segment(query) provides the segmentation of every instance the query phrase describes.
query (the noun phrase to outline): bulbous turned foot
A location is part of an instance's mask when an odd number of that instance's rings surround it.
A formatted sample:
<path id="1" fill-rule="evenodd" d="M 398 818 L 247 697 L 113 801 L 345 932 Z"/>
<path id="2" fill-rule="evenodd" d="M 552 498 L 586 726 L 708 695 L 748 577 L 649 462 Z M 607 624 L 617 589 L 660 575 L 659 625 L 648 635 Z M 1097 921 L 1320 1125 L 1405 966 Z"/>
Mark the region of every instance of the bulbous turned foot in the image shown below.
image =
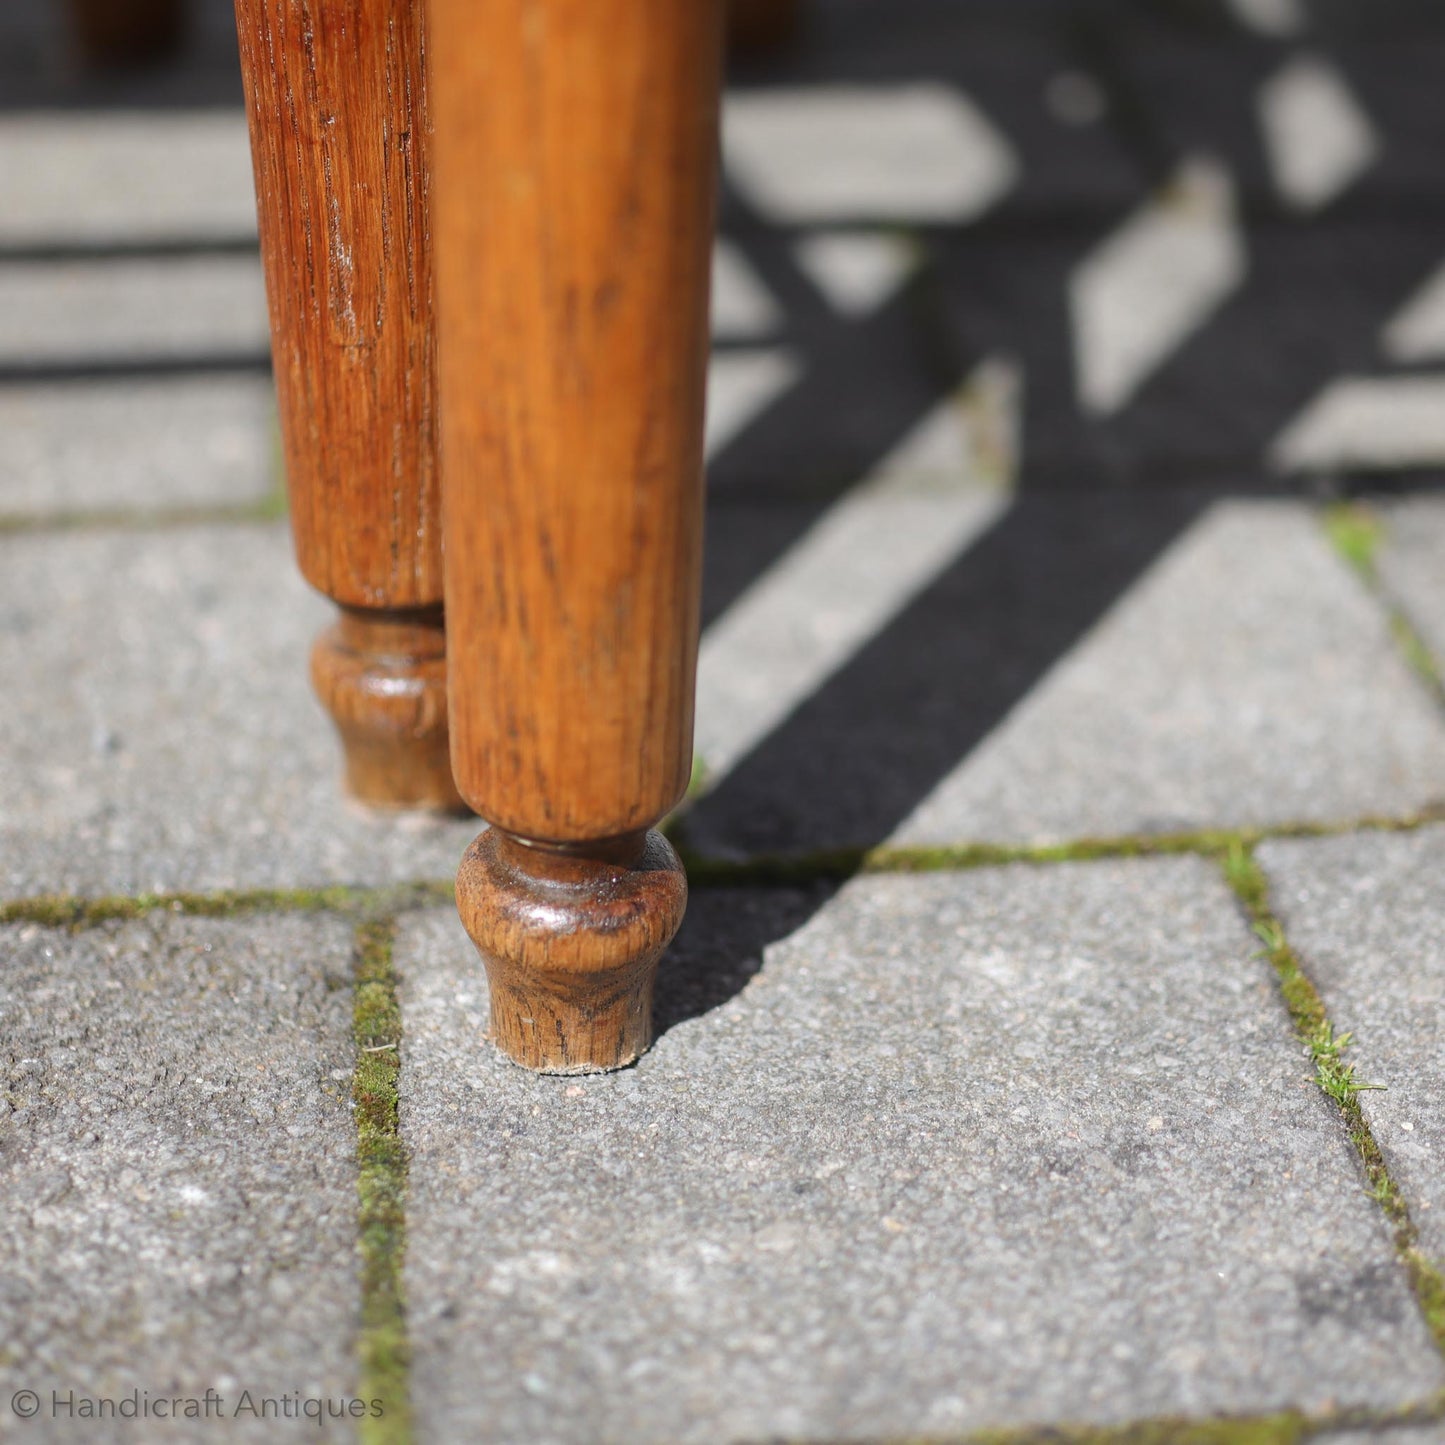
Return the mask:
<path id="1" fill-rule="evenodd" d="M 577 1074 L 617 1069 L 632 1062 L 651 1045 L 652 999 L 658 959 L 681 923 L 687 900 L 686 875 L 670 844 L 656 831 L 578 846 L 531 844 L 492 827 L 475 841 L 464 856 L 455 882 L 459 914 L 485 964 L 490 988 L 492 1038 L 514 1061 L 542 1073 Z"/>
<path id="2" fill-rule="evenodd" d="M 344 747 L 346 789 L 359 801 L 378 808 L 467 812 L 457 791 L 450 766 L 446 690 L 445 637 L 442 612 L 439 608 L 379 611 L 343 608 L 339 621 L 318 637 L 311 654 L 311 676 L 315 691 L 334 722 Z"/>

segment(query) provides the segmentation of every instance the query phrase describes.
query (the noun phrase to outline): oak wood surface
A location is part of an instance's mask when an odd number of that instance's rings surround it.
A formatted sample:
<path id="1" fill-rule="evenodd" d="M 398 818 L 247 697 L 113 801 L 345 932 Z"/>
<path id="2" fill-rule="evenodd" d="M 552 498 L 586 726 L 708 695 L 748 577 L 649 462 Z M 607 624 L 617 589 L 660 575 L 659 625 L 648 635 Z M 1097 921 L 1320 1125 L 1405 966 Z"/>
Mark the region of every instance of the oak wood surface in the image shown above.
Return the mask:
<path id="1" fill-rule="evenodd" d="M 451 774 L 446 713 L 445 639 L 442 609 L 434 608 L 387 611 L 348 608 L 317 638 L 311 654 L 311 682 L 343 740 L 347 789 L 356 799 L 378 808 L 420 808 L 449 812 L 462 810 Z"/>
<path id="2" fill-rule="evenodd" d="M 305 578 L 347 610 L 340 628 L 323 636 L 313 657 L 313 679 L 342 736 L 351 790 L 365 801 L 396 806 L 458 806 L 447 763 L 440 500 L 436 437 L 437 410 L 426 148 L 427 125 L 422 8 L 411 0 L 236 0 L 291 519 L 298 561 Z"/>
<path id="3" fill-rule="evenodd" d="M 461 920 L 488 966 L 492 1037 L 519 1063 L 542 1072 L 572 1074 L 621 1067 L 635 1060 L 651 1043 L 653 991 L 658 959 L 680 925 L 688 898 L 685 874 L 670 845 L 657 832 L 639 833 L 580 851 L 553 850 L 523 843 L 495 827 L 482 834 L 465 855 L 456 881 Z"/>
<path id="4" fill-rule="evenodd" d="M 457 879 L 458 908 L 488 970 L 493 1037 L 518 1062 L 547 1071 L 576 1072 L 625 1064 L 649 1044 L 656 960 L 682 919 L 686 882 L 671 848 L 650 828 L 680 799 L 690 774 L 701 555 L 702 433 L 722 22 L 722 0 L 430 0 L 435 212 L 453 770 L 464 798 L 495 826 L 469 850 Z"/>
<path id="5" fill-rule="evenodd" d="M 463 795 L 487 820 L 535 841 L 583 841 L 645 829 L 678 801 L 689 778 L 701 551 L 703 402 L 708 333 L 708 282 L 714 200 L 721 17 L 719 0 L 432 0 L 434 233 L 439 307 L 454 769 Z"/>

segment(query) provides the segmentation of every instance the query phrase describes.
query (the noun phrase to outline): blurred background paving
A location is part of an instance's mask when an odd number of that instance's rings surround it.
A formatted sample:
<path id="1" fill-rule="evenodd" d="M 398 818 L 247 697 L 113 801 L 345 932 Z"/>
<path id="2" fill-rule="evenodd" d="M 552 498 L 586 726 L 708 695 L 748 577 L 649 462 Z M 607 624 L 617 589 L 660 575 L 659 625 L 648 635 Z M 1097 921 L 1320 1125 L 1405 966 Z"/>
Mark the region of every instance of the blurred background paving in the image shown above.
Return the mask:
<path id="1" fill-rule="evenodd" d="M 477 823 L 371 816 L 340 799 L 337 746 L 306 682 L 306 650 L 330 611 L 296 576 L 285 522 L 245 126 L 229 5 L 196 0 L 184 50 L 164 65 L 100 74 L 77 63 L 58 4 L 9 0 L 0 16 L 0 678 L 0 1177 L 13 1206 L 0 1233 L 0 1436 L 71 1440 L 75 1422 L 7 1413 L 16 1388 L 385 1396 L 385 1440 L 867 1440 L 1229 1415 L 1267 1439 L 1445 1442 L 1445 893 L 1445 686 L 1445 11 L 1419 0 L 814 0 L 793 48 L 734 61 L 725 112 L 709 394 L 707 556 L 697 727 L 699 793 L 672 826 L 695 863 L 692 911 L 659 983 L 659 1044 L 635 1069 L 582 1081 L 529 1077 L 490 1051 L 482 971 L 442 895 Z M 399 1048 L 406 1212 L 355 1254 L 373 1179 L 348 1100 L 370 1050 Z M 399 991 L 400 1026 L 362 1027 L 376 989 Z M 153 1421 L 85 1439 L 199 1438 Z M 197 920 L 144 912 L 136 896 L 174 893 Z"/>

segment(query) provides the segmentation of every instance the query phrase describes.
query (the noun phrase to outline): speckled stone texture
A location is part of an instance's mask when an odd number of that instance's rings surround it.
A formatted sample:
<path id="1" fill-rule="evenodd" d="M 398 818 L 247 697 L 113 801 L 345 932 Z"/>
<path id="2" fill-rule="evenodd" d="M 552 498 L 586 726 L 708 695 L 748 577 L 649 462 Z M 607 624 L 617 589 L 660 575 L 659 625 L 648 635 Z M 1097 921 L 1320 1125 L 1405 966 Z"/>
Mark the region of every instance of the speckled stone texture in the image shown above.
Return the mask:
<path id="1" fill-rule="evenodd" d="M 0 388 L 0 431 L 6 439 L 0 454 L 0 516 L 36 521 L 81 513 L 149 514 L 181 508 L 259 505 L 280 483 L 279 444 L 270 377 L 236 373 L 213 376 L 26 384 Z"/>
<path id="2" fill-rule="evenodd" d="M 369 814 L 341 797 L 339 744 L 308 683 L 307 659 L 312 640 L 334 611 L 300 580 L 283 525 L 257 525 L 0 536 L 0 673 L 8 682 L 0 720 L 0 894 L 13 897 L 52 892 L 105 893 L 447 878 L 479 826 L 475 821 Z"/>
<path id="3" fill-rule="evenodd" d="M 1392 643 L 1387 619 L 1344 564 L 1330 552 L 1315 509 L 1305 504 L 1236 501 L 1213 506 L 1160 557 L 1086 636 L 897 831 L 899 841 L 924 842 L 976 838 L 1019 840 L 1352 819 L 1367 814 L 1402 814 L 1445 800 L 1445 722 Z"/>
<path id="4" fill-rule="evenodd" d="M 634 1070 L 574 1081 L 530 1077 L 485 1044 L 485 983 L 456 922 L 444 913 L 405 925 L 398 950 L 406 1031 L 402 1128 L 411 1153 L 407 1283 L 415 1348 L 414 1389 L 423 1439 L 598 1441 L 883 1438 L 1064 1419 L 1110 1421 L 1177 1413 L 1405 1403 L 1441 1386 L 1445 1375 L 1331 1108 L 1314 1087 L 1267 970 L 1213 866 L 1194 859 L 859 879 L 833 898 L 699 891 L 664 983 L 664 1036 Z M 725 979 L 702 1014 L 682 979 Z"/>
<path id="5" fill-rule="evenodd" d="M 1358 1094 L 1361 1106 L 1418 1226 L 1425 1251 L 1445 1265 L 1445 912 L 1440 905 L 1445 867 L 1445 828 L 1434 827 L 1411 834 L 1366 833 L 1333 839 L 1271 842 L 1258 855 L 1272 884 L 1274 907 L 1319 989 L 1336 1031 L 1353 1035 L 1346 1055 L 1360 1080 L 1385 1086 Z"/>
<path id="6" fill-rule="evenodd" d="M 357 1389 L 352 1353 L 358 1321 L 354 1132 L 350 1120 L 350 929 L 342 920 L 295 917 L 200 920 L 155 916 L 75 935 L 25 924 L 0 928 L 0 1061 L 6 1077 L 0 1112 L 0 1316 L 6 1320 L 0 1358 L 0 1436 L 43 1440 L 351 1439 L 350 1429 L 236 1416 L 241 1395 L 348 1397 Z M 79 1421 L 52 1409 L 51 1390 L 83 1397 L 202 1395 L 210 1387 L 229 1402 L 232 1414 L 209 1423 Z M 13 1419 L 10 1398 L 22 1387 L 38 1392 L 42 1408 L 28 1426 Z"/>
<path id="7" fill-rule="evenodd" d="M 1445 572 L 1439 561 L 1445 554 L 1445 499 L 1434 496 L 1420 496 L 1377 504 L 1385 524 L 1384 541 L 1377 560 L 1381 580 L 1388 594 L 1404 611 L 1438 660 L 1445 657 Z"/>

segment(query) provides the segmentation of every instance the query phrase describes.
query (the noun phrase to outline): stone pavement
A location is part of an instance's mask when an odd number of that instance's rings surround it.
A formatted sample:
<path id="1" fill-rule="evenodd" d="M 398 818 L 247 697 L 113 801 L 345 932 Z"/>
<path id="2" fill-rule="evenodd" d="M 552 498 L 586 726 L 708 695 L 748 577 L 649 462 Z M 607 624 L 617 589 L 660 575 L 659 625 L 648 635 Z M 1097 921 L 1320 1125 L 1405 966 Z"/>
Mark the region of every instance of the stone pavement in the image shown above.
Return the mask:
<path id="1" fill-rule="evenodd" d="M 0 17 L 0 702 L 0 1440 L 706 1441 L 1445 1443 L 1445 433 L 1445 155 L 1438 143 L 1445 20 L 1410 0 L 903 0 L 818 0 L 797 53 L 736 66 L 728 100 L 710 387 L 708 549 L 698 725 L 701 792 L 670 825 L 691 866 L 693 903 L 659 981 L 657 1045 L 631 1070 L 575 1080 L 525 1075 L 489 1047 L 484 978 L 448 902 L 452 870 L 476 823 L 371 817 L 339 798 L 335 742 L 305 683 L 305 651 L 329 611 L 294 575 L 281 499 L 244 131 L 226 3 L 200 3 L 187 54 L 156 73 L 93 78 L 67 60 L 57 6 L 17 0 Z"/>

